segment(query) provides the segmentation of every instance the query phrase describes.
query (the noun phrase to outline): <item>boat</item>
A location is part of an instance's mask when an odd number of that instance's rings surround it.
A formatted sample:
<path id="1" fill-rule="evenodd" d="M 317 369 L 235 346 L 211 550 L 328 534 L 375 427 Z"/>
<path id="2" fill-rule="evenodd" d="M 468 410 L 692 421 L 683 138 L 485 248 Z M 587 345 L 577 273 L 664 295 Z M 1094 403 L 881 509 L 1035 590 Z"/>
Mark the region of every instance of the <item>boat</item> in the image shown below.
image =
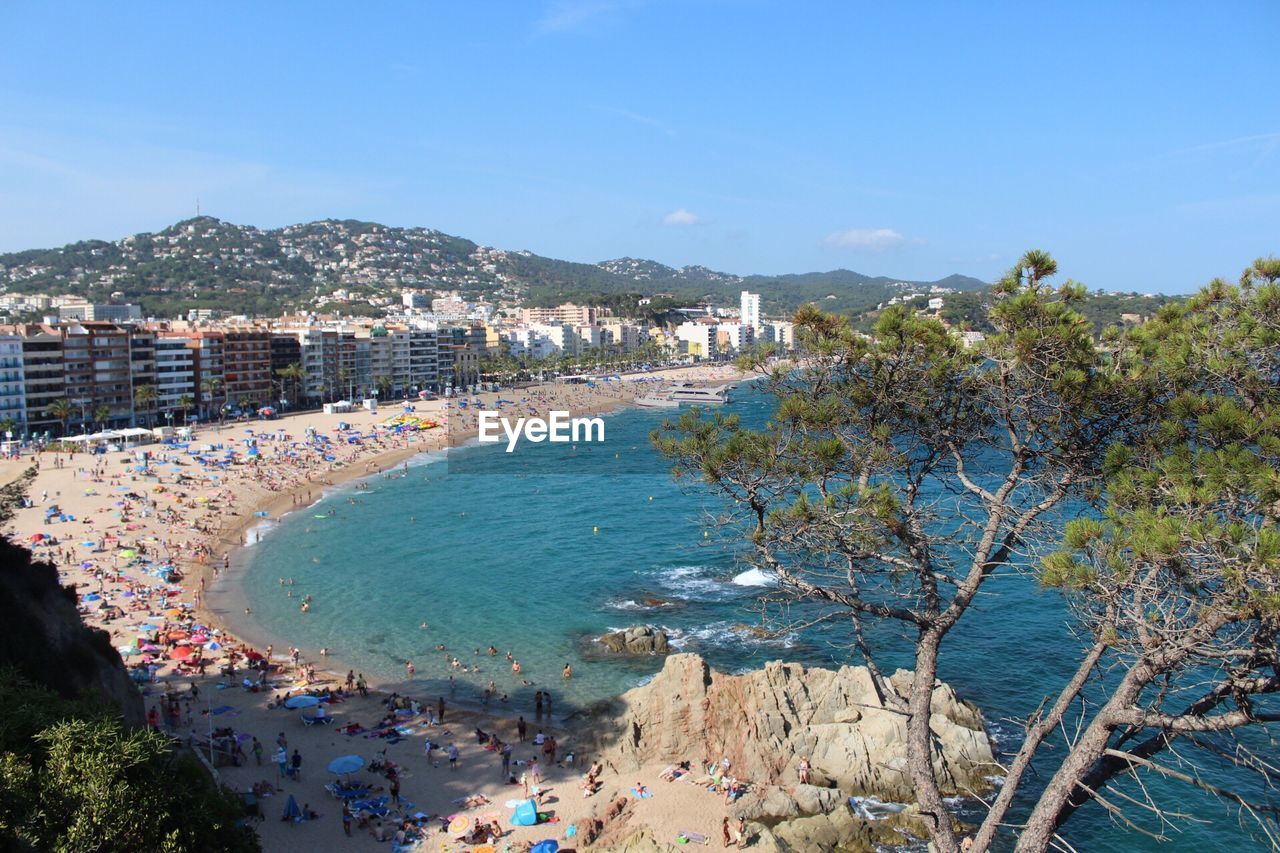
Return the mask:
<path id="1" fill-rule="evenodd" d="M 679 401 L 673 399 L 665 393 L 653 394 L 637 397 L 634 402 L 639 406 L 653 408 L 677 408 L 681 405 Z"/>
<path id="2" fill-rule="evenodd" d="M 653 408 L 674 408 L 684 405 L 718 405 L 731 402 L 727 385 L 712 387 L 698 387 L 689 382 L 684 384 L 674 385 L 663 391 L 639 397 L 635 401 L 636 405 Z"/>

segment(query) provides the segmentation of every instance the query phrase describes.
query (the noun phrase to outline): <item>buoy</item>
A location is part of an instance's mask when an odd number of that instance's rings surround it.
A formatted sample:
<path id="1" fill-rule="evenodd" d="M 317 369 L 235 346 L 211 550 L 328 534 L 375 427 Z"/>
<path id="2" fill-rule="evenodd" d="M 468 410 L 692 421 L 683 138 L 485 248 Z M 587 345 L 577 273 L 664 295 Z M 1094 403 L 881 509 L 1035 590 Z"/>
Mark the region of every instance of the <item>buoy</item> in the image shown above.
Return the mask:
<path id="1" fill-rule="evenodd" d="M 593 527 L 593 535 L 598 535 L 598 525 L 597 527 Z"/>
<path id="2" fill-rule="evenodd" d="M 653 501 L 653 496 L 649 496 L 648 500 L 651 502 Z"/>
<path id="3" fill-rule="evenodd" d="M 709 538 L 709 531 L 705 531 L 704 529 L 704 538 Z"/>

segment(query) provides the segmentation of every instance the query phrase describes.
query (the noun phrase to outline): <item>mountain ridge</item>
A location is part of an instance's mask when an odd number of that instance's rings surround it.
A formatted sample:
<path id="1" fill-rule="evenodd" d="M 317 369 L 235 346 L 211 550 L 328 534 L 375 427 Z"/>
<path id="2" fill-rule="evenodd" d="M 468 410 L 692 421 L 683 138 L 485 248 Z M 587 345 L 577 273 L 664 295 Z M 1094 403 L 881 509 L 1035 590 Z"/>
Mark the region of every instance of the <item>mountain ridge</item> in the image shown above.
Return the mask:
<path id="1" fill-rule="evenodd" d="M 528 250 L 498 249 L 427 227 L 402 227 L 351 219 L 325 219 L 268 229 L 202 216 L 180 221 L 155 232 L 141 232 L 116 240 L 84 240 L 58 247 L 0 254 L 0 285 L 8 292 L 78 295 L 97 301 L 133 301 L 155 316 L 176 315 L 191 307 L 223 308 L 232 312 L 268 315 L 311 307 L 330 290 L 345 290 L 350 300 L 378 308 L 397 302 L 400 288 L 456 290 L 469 298 L 539 303 L 564 299 L 642 297 L 667 294 L 676 299 L 734 304 L 740 289 L 759 291 L 766 309 L 786 312 L 808 301 L 825 301 L 829 311 L 865 311 L 893 296 L 939 287 L 975 291 L 988 284 L 957 273 L 932 283 L 868 275 L 845 269 L 779 275 L 738 275 L 691 264 L 677 269 L 653 260 L 625 257 L 592 264 L 545 257 Z"/>

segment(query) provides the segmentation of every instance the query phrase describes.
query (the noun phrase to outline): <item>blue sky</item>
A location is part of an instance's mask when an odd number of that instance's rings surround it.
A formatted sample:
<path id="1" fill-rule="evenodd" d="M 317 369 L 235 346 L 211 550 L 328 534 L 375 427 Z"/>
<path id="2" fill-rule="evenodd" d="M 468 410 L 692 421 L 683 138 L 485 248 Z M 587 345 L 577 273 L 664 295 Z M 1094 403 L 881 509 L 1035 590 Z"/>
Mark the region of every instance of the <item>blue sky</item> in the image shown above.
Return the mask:
<path id="1" fill-rule="evenodd" d="M 1065 273 L 1094 287 L 1184 292 L 1217 275 L 1233 277 L 1255 256 L 1280 252 L 1280 3 L 832 3 L 741 0 L 554 0 L 550 2 L 309 4 L 3 3 L 0 17 L 0 252 L 159 229 L 195 211 L 265 228 L 330 216 L 433 227 L 492 245 L 587 262 L 628 255 L 744 273 L 834 269 L 931 279 L 956 271 L 991 279 L 1031 246 L 1052 250 Z"/>

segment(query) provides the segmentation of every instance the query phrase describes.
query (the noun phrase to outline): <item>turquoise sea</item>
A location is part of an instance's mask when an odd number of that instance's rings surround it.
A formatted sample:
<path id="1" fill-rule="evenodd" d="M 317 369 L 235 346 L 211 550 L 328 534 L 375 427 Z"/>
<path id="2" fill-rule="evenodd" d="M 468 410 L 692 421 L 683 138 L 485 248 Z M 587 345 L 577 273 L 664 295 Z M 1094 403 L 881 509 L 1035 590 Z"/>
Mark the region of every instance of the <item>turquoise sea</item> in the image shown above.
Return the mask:
<path id="1" fill-rule="evenodd" d="M 642 622 L 664 626 L 680 650 L 697 651 L 722 671 L 742 671 L 776 658 L 829 666 L 853 661 L 844 632 L 832 626 L 774 638 L 757 636 L 762 578 L 736 559 L 737 542 L 721 536 L 714 519 L 720 504 L 694 486 L 677 484 L 646 438 L 671 412 L 631 409 L 608 415 L 603 445 L 523 444 L 511 455 L 500 446 L 475 446 L 415 459 L 393 477 L 374 477 L 363 492 L 350 485 L 335 489 L 314 506 L 288 515 L 251 548 L 241 580 L 261 628 L 278 639 L 275 646 L 298 645 L 312 656 L 321 647 L 371 676 L 394 683 L 404 680 L 407 659 L 417 667 L 412 691 L 477 703 L 490 679 L 509 700 L 493 702 L 492 710 L 530 715 L 534 689 L 550 689 L 558 718 L 580 704 L 637 686 L 662 666 L 661 658 L 605 659 L 590 640 L 608 630 Z M 977 611 L 944 647 L 940 676 L 983 709 L 997 738 L 1015 731 L 1011 718 L 1027 714 L 1073 671 L 1078 644 L 1067 629 L 1059 597 L 1022 578 L 996 579 Z M 1251 849 L 1254 845 L 1223 805 L 1178 788 L 1178 805 L 1206 821 L 1186 826 L 1166 845 L 1119 829 L 1096 807 L 1074 817 L 1067 837 L 1078 851 Z M 731 407 L 748 423 L 761 424 L 772 410 L 772 397 L 743 387 Z M 889 669 L 910 666 L 909 641 L 886 630 L 873 635 Z M 452 668 L 437 644 L 447 647 L 472 673 Z M 510 650 L 524 671 L 515 676 L 504 656 Z M 313 596 L 310 613 L 298 610 L 303 595 Z M 572 681 L 560 677 L 565 662 L 574 665 Z"/>

